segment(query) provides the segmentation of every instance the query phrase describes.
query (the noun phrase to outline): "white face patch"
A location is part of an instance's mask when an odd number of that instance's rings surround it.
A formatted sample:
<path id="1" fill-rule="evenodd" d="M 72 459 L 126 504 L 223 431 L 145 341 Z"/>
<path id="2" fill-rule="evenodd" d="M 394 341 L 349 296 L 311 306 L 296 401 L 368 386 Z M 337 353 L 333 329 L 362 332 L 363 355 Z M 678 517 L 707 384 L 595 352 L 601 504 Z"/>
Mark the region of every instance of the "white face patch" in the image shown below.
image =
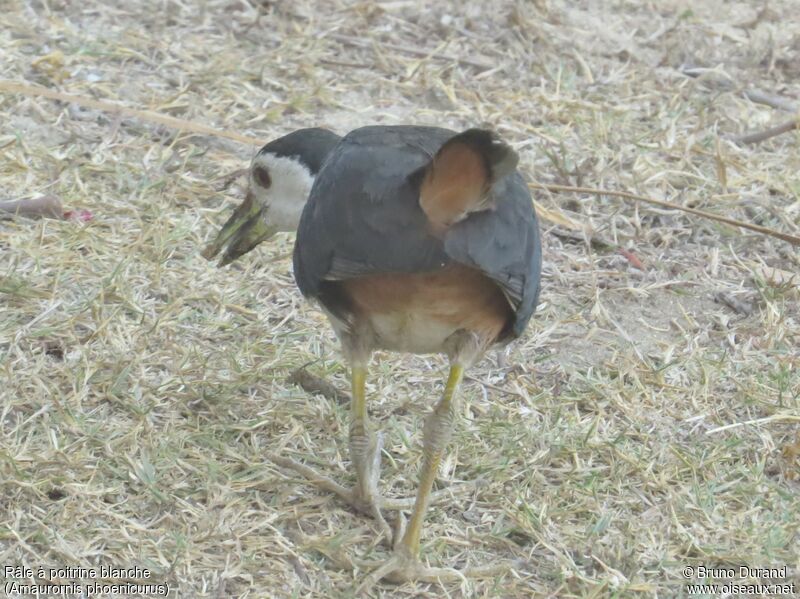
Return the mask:
<path id="1" fill-rule="evenodd" d="M 297 229 L 303 209 L 308 199 L 314 179 L 308 168 L 295 158 L 282 157 L 266 153 L 255 156 L 251 164 L 249 180 L 250 191 L 256 203 L 267 208 L 264 217 L 268 225 L 284 232 L 293 232 Z M 271 185 L 265 189 L 254 177 L 253 173 L 256 167 L 267 169 Z"/>

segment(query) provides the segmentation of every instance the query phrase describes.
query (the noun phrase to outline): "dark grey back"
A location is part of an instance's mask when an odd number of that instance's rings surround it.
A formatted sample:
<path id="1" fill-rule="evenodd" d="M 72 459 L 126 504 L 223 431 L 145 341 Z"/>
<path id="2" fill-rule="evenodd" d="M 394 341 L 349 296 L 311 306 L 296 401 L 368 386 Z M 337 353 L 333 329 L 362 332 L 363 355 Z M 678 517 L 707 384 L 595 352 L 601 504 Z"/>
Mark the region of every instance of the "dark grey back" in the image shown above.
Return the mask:
<path id="1" fill-rule="evenodd" d="M 446 129 L 410 126 L 372 126 L 355 130 L 344 137 L 333 149 L 316 179 L 299 225 L 294 254 L 295 277 L 302 294 L 322 300 L 327 282 L 378 273 L 432 271 L 456 262 L 477 268 L 501 285 L 515 310 L 514 337 L 522 332 L 533 313 L 538 299 L 541 268 L 541 249 L 538 225 L 528 189 L 519 173 L 497 182 L 491 192 L 498 197 L 495 210 L 474 214 L 451 228 L 443 240 L 430 234 L 427 219 L 419 205 L 420 174 L 444 142 L 457 133 Z"/>

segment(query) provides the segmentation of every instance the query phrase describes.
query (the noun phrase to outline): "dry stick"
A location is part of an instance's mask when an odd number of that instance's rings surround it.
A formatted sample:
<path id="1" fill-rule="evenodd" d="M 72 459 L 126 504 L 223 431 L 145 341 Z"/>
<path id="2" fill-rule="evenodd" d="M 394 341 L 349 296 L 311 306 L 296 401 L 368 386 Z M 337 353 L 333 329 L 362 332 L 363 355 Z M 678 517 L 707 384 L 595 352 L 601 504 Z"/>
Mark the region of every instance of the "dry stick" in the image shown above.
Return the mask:
<path id="1" fill-rule="evenodd" d="M 798 128 L 798 120 L 791 120 L 772 128 L 762 131 L 741 136 L 733 137 L 732 140 L 738 143 L 749 144 L 758 143 L 772 137 L 780 135 Z"/>
<path id="2" fill-rule="evenodd" d="M 775 421 L 779 421 L 800 422 L 800 415 L 788 414 L 774 414 L 767 417 L 740 422 L 737 422 L 718 427 L 705 431 L 705 434 L 709 435 L 735 428 L 752 425 L 758 425 Z"/>
<path id="3" fill-rule="evenodd" d="M 767 93 L 757 89 L 751 89 L 742 91 L 744 96 L 753 102 L 762 104 L 788 112 L 800 113 L 800 106 L 789 99 Z M 731 136 L 730 139 L 736 143 L 748 144 L 757 143 L 778 135 L 791 131 L 798 128 L 798 120 L 793 120 L 764 131 L 738 136 Z M 682 73 L 695 79 L 706 72 L 712 72 L 712 69 L 701 69 L 683 69 Z M 711 84 L 724 90 L 731 90 L 734 86 L 732 81 L 718 81 Z"/>
<path id="4" fill-rule="evenodd" d="M 262 145 L 264 141 L 251 137 L 217 129 L 181 119 L 160 114 L 155 112 L 130 108 L 112 103 L 83 96 L 68 94 L 45 88 L 6 80 L 0 80 L 0 91 L 11 93 L 18 93 L 30 96 L 36 96 L 64 102 L 74 103 L 86 107 L 111 113 L 116 113 L 172 128 L 199 134 L 208 135 L 230 139 L 238 142 L 253 145 Z"/>
<path id="5" fill-rule="evenodd" d="M 301 367 L 292 372 L 286 379 L 288 383 L 297 385 L 309 393 L 322 395 L 324 397 L 339 404 L 349 404 L 351 399 L 350 395 L 336 388 L 337 387 L 324 379 L 316 376 L 307 371 L 305 367 Z"/>
<path id="6" fill-rule="evenodd" d="M 372 69 L 374 66 L 366 63 L 349 62 L 343 61 L 324 59 L 320 59 L 318 63 L 334 66 L 339 66 L 351 68 L 361 68 Z"/>
<path id="7" fill-rule="evenodd" d="M 549 230 L 549 234 L 553 235 L 564 240 L 577 243 L 584 243 L 588 242 L 591 247 L 602 251 L 616 248 L 614 244 L 606 240 L 593 232 L 590 234 L 585 231 L 581 233 L 577 231 L 561 230 L 554 228 Z"/>
<path id="8" fill-rule="evenodd" d="M 583 193 L 598 195 L 605 195 L 640 201 L 693 214 L 704 218 L 721 222 L 757 232 L 761 234 L 778 238 L 800 247 L 800 237 L 761 226 L 708 212 L 660 200 L 623 191 L 607 190 L 552 184 L 543 184 L 535 182 L 530 184 L 530 187 L 544 189 L 549 191 Z"/>
<path id="9" fill-rule="evenodd" d="M 746 98 L 753 102 L 762 104 L 788 112 L 795 113 L 800 110 L 800 106 L 787 98 L 765 92 L 756 88 L 752 88 L 740 91 Z M 733 80 L 717 80 L 705 80 L 704 84 L 726 91 L 733 91 L 736 86 Z M 686 68 L 679 71 L 690 78 L 698 78 L 707 73 L 715 73 L 714 69 L 702 68 Z"/>
<path id="10" fill-rule="evenodd" d="M 117 113 L 174 128 L 191 132 L 225 138 L 251 145 L 261 145 L 264 141 L 252 137 L 216 129 L 173 117 L 166 116 L 150 111 L 138 110 L 91 98 L 59 92 L 38 86 L 34 86 L 0 79 L 0 91 L 42 97 L 65 102 L 71 102 L 79 105 L 112 113 Z M 555 191 L 582 193 L 620 197 L 649 203 L 694 214 L 698 216 L 751 230 L 766 235 L 778 238 L 796 245 L 800 245 L 800 237 L 780 232 L 761 226 L 743 222 L 730 218 L 627 192 L 548 184 L 532 183 L 531 187 Z"/>
<path id="11" fill-rule="evenodd" d="M 30 199 L 6 200 L 0 200 L 0 220 L 13 218 L 18 215 L 33 217 L 41 216 L 55 218 L 63 218 L 63 210 L 60 198 L 52 195 L 47 195 L 37 198 Z"/>
<path id="12" fill-rule="evenodd" d="M 793 113 L 800 111 L 800 106 L 788 99 L 780 96 L 774 95 L 755 89 L 750 89 L 743 92 L 744 96 L 753 102 L 763 104 L 778 109 Z"/>
<path id="13" fill-rule="evenodd" d="M 489 64 L 459 57 L 453 55 L 435 52 L 431 55 L 432 51 L 403 45 L 384 42 L 379 42 L 382 47 L 412 55 L 427 58 L 446 61 L 455 61 L 461 64 L 482 69 L 493 69 L 496 65 Z M 371 42 L 340 34 L 332 33 L 328 37 L 337 41 L 353 46 L 361 48 L 369 48 Z"/>
<path id="14" fill-rule="evenodd" d="M 745 316 L 749 316 L 752 312 L 752 308 L 749 303 L 739 299 L 729 293 L 724 291 L 721 291 L 714 295 L 714 300 L 725 304 L 738 313 Z"/>

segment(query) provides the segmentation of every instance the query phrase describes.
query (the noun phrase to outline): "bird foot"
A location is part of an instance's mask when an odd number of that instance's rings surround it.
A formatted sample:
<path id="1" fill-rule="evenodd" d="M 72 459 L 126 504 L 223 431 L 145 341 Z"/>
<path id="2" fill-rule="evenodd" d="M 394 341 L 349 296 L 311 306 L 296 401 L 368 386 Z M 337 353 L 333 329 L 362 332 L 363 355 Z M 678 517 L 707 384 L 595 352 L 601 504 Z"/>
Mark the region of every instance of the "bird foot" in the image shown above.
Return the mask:
<path id="1" fill-rule="evenodd" d="M 372 516 L 381 528 L 383 539 L 389 547 L 392 547 L 396 538 L 391 527 L 385 519 L 381 510 L 382 502 L 376 488 L 370 489 L 366 494 L 361 490 L 359 484 L 350 491 L 350 499 L 346 499 L 355 510 L 369 516 Z"/>
<path id="2" fill-rule="evenodd" d="M 391 547 L 393 541 L 392 530 L 386 521 L 382 513 L 380 495 L 378 487 L 380 478 L 381 454 L 383 443 L 383 437 L 381 433 L 371 433 L 365 426 L 364 421 L 356 421 L 351 425 L 350 438 L 350 454 L 352 463 L 357 475 L 357 483 L 351 493 L 350 503 L 355 509 L 373 517 L 382 529 L 383 537 L 387 543 Z"/>
<path id="3" fill-rule="evenodd" d="M 356 511 L 375 518 L 381 528 L 387 544 L 391 547 L 395 539 L 399 539 L 400 535 L 393 531 L 383 516 L 381 510 L 398 511 L 411 509 L 414 505 L 415 498 L 382 498 L 374 487 L 366 493 L 362 492 L 357 484 L 354 488 L 344 487 L 331 478 L 321 474 L 313 468 L 287 457 L 270 453 L 265 457 L 280 467 L 296 472 L 302 476 L 310 483 L 322 490 L 334 494 L 349 505 Z M 432 504 L 443 498 L 443 493 L 432 494 Z M 398 527 L 402 527 L 402 518 L 398 517 Z"/>
<path id="4" fill-rule="evenodd" d="M 462 581 L 472 578 L 489 578 L 503 574 L 512 568 L 511 564 L 505 563 L 479 567 L 468 568 L 461 570 L 450 568 L 438 568 L 426 566 L 403 545 L 395 549 L 392 556 L 386 562 L 364 562 L 358 565 L 377 568 L 366 577 L 356 591 L 356 595 L 363 595 L 382 579 L 398 584 L 410 581 L 437 582 Z"/>

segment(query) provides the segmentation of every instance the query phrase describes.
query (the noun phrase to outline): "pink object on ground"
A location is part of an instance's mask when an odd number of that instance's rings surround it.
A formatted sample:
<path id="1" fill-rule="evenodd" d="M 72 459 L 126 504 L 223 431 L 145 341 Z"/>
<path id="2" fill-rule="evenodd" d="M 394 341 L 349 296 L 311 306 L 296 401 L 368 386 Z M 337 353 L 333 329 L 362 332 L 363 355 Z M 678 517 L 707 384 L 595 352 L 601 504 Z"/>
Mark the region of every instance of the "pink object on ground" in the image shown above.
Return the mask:
<path id="1" fill-rule="evenodd" d="M 93 214 L 91 211 L 84 209 L 78 209 L 74 210 L 68 210 L 63 212 L 63 218 L 67 220 L 74 220 L 82 222 L 87 222 L 93 220 Z"/>

